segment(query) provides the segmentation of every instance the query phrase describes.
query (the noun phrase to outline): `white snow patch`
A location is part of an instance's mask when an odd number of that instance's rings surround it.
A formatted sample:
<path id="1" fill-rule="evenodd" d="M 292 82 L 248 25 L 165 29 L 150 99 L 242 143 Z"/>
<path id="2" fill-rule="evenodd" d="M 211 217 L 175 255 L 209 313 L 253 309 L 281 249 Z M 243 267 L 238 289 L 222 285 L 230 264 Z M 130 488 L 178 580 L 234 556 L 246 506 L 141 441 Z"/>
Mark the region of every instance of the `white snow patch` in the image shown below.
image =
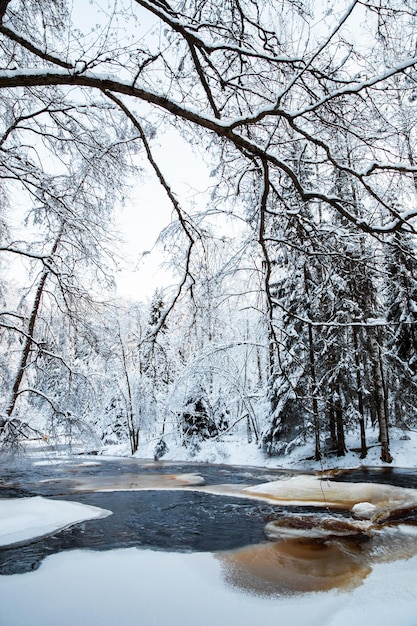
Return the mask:
<path id="1" fill-rule="evenodd" d="M 56 501 L 38 496 L 36 497 L 0 500 L 0 546 L 18 543 L 45 536 L 77 523 L 91 519 L 107 517 L 112 512 L 107 510 L 96 507 L 68 501 Z"/>
<path id="2" fill-rule="evenodd" d="M 376 514 L 377 510 L 376 506 L 369 502 L 359 502 L 352 507 L 352 512 L 355 517 L 359 519 L 372 519 L 375 514 Z"/>

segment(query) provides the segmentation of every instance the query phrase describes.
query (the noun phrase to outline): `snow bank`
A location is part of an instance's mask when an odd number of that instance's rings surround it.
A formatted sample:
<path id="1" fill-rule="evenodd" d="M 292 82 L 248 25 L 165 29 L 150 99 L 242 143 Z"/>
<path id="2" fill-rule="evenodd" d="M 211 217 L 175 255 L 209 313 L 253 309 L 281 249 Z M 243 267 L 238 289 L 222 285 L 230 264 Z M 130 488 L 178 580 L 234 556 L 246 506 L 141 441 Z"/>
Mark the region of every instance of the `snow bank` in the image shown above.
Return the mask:
<path id="1" fill-rule="evenodd" d="M 37 497 L 0 500 L 0 546 L 4 546 L 27 541 L 54 533 L 59 530 L 80 522 L 92 519 L 105 517 L 111 514 L 111 511 L 70 501 L 59 501 Z"/>
<path id="2" fill-rule="evenodd" d="M 296 445 L 291 447 L 291 453 L 272 457 L 268 457 L 255 442 L 248 443 L 240 438 L 228 435 L 220 439 L 199 442 L 199 450 L 185 447 L 167 435 L 166 440 L 168 451 L 160 460 L 167 461 L 185 461 L 229 464 L 320 471 L 324 471 L 339 468 L 348 468 L 364 466 L 379 466 L 417 468 L 417 432 L 409 431 L 405 432 L 397 428 L 390 428 L 390 448 L 394 459 L 392 464 L 383 463 L 380 458 L 381 449 L 378 440 L 378 430 L 370 427 L 367 430 L 367 437 L 368 453 L 366 459 L 360 459 L 360 454 L 358 450 L 358 434 L 346 432 L 346 443 L 348 451 L 344 457 L 326 456 L 319 462 L 314 461 L 314 443 Z M 137 458 L 148 459 L 153 458 L 156 442 L 155 440 L 148 443 L 144 442 L 135 455 Z M 126 445 L 120 445 L 107 448 L 106 453 L 117 456 L 130 456 L 130 448 Z"/>
<path id="3" fill-rule="evenodd" d="M 352 624 L 372 626 L 416 626 L 415 599 L 417 595 L 417 557 L 399 563 L 378 565 L 359 587 L 348 593 L 334 591 L 292 596 L 268 597 L 248 593 L 227 582 L 227 575 L 222 560 L 210 554 L 178 554 L 132 549 L 105 552 L 75 551 L 49 556 L 38 570 L 22 575 L 0 576 L 0 626 L 22 626 L 29 624 L 36 626 L 89 626 L 93 625 L 110 626 L 117 624 L 128 626 L 250 626 L 256 624 L 283 624 L 287 626 L 347 626 Z"/>

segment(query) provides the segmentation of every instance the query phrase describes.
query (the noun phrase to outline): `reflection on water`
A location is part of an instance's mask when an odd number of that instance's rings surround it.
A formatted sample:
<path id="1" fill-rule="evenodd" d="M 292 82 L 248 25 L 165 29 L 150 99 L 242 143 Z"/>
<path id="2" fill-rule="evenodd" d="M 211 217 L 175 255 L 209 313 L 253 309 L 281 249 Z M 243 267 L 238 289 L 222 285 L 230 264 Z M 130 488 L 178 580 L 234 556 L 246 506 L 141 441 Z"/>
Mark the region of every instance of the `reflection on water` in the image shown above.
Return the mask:
<path id="1" fill-rule="evenodd" d="M 388 484 L 394 486 L 413 488 L 417 488 L 417 472 L 415 468 L 385 467 L 370 467 L 362 466 L 362 467 L 346 469 L 346 468 L 328 470 L 323 472 L 323 476 L 331 478 L 335 478 L 340 482 L 342 481 L 351 483 L 360 482 Z"/>

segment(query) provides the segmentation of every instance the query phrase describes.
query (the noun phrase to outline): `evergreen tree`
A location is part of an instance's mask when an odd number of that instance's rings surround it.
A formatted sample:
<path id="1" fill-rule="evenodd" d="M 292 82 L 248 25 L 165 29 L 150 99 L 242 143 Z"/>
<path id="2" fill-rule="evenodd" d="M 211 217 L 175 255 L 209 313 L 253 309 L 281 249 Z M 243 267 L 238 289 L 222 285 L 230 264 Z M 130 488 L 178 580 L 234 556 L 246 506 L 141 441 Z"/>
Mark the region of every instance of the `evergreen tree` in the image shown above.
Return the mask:
<path id="1" fill-rule="evenodd" d="M 391 239 L 386 247 L 386 273 L 387 287 L 385 293 L 386 319 L 388 324 L 386 334 L 386 359 L 389 368 L 388 383 L 390 391 L 389 402 L 394 420 L 397 425 L 405 427 L 415 424 L 417 419 L 417 410 L 415 400 L 415 396 L 417 389 L 417 270 L 416 251 L 414 237 L 405 233 L 396 233 Z"/>

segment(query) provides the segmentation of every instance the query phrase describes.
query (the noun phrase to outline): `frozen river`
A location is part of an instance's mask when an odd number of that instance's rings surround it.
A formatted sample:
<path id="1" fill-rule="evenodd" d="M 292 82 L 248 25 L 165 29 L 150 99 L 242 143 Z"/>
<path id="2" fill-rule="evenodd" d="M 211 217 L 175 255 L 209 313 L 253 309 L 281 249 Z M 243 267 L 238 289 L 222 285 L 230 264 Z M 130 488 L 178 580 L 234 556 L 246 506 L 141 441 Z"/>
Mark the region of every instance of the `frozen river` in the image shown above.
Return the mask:
<path id="1" fill-rule="evenodd" d="M 354 621 L 369 626 L 395 623 L 400 626 L 416 626 L 415 596 L 417 592 L 417 471 L 393 468 L 352 470 L 326 476 L 323 482 L 313 475 L 271 469 L 183 463 L 157 463 L 133 459 L 72 457 L 35 461 L 29 459 L 0 464 L 0 499 L 40 497 L 59 503 L 71 501 L 111 511 L 109 516 L 77 523 L 39 538 L 0 548 L 0 626 L 45 626 L 51 624 L 115 624 L 146 626 L 197 626 L 250 625 L 273 619 L 279 609 L 288 626 L 299 623 L 344 626 Z M 364 505 L 364 498 L 375 519 L 353 520 L 352 503 Z M 19 597 L 32 598 L 28 605 L 19 603 Z M 193 620 L 190 611 L 206 611 Z M 138 602 L 142 612 L 138 619 Z"/>

